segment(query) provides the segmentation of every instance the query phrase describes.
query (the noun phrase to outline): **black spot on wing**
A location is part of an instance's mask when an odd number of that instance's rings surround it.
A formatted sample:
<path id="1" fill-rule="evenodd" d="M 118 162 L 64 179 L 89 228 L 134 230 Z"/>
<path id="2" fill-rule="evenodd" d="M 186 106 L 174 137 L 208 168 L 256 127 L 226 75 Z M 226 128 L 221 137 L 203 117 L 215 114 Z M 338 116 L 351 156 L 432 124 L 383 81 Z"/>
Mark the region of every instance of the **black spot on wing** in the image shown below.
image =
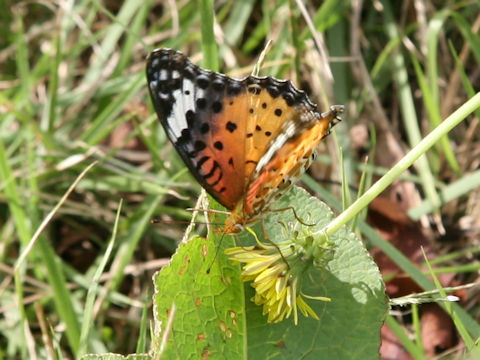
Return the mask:
<path id="1" fill-rule="evenodd" d="M 210 186 L 215 187 L 220 182 L 223 177 L 223 172 L 221 171 L 219 171 L 219 175 L 217 179 L 218 180 L 215 180 L 212 184 L 211 182 Z"/>
<path id="2" fill-rule="evenodd" d="M 194 144 L 194 150 L 198 152 L 203 150 L 207 147 L 206 146 L 205 142 L 204 142 L 200 140 L 196 140 Z"/>
<path id="3" fill-rule="evenodd" d="M 204 98 L 198 98 L 196 101 L 196 105 L 199 110 L 205 110 L 205 109 L 207 106 L 207 100 Z"/>
<path id="4" fill-rule="evenodd" d="M 196 164 L 196 170 L 199 171 L 200 171 L 200 170 L 205 162 L 209 160 L 211 158 L 208 156 L 203 156 Z"/>
<path id="5" fill-rule="evenodd" d="M 237 80 L 233 79 L 227 79 L 229 80 L 227 84 L 226 90 L 227 96 L 232 97 L 239 95 L 242 91 L 243 90 L 243 86 L 242 83 Z"/>
<path id="6" fill-rule="evenodd" d="M 228 123 L 227 121 L 226 128 L 227 130 L 232 133 L 237 129 L 237 125 L 234 123 L 230 121 Z"/>
<path id="7" fill-rule="evenodd" d="M 283 99 L 284 99 L 288 106 L 292 106 L 296 103 L 295 98 L 293 94 L 289 92 L 284 92 L 282 95 Z"/>
<path id="8" fill-rule="evenodd" d="M 198 74 L 196 78 L 196 85 L 201 89 L 206 89 L 209 87 L 210 81 L 209 77 L 205 74 Z"/>
<path id="9" fill-rule="evenodd" d="M 214 101 L 212 104 L 212 111 L 215 113 L 220 113 L 222 110 L 223 106 L 221 102 L 219 101 Z"/>
<path id="10" fill-rule="evenodd" d="M 206 122 L 202 123 L 202 124 L 199 129 L 202 134 L 206 134 L 208 133 L 210 129 L 210 125 Z"/>
<path id="11" fill-rule="evenodd" d="M 223 91 L 225 88 L 225 80 L 221 78 L 217 78 L 213 80 L 211 86 L 212 84 L 212 89 L 219 92 Z"/>
<path id="12" fill-rule="evenodd" d="M 195 124 L 196 119 L 195 112 L 192 110 L 188 110 L 185 115 L 187 122 L 187 124 L 189 128 L 193 128 Z"/>
<path id="13" fill-rule="evenodd" d="M 214 175 L 215 171 L 218 169 L 220 169 L 220 166 L 217 161 L 213 161 L 213 165 L 209 172 L 207 174 L 203 175 L 203 178 L 206 180 Z"/>
<path id="14" fill-rule="evenodd" d="M 191 142 L 192 140 L 191 133 L 189 129 L 187 128 L 182 130 L 181 135 L 177 140 L 175 144 L 177 146 L 182 146 Z"/>

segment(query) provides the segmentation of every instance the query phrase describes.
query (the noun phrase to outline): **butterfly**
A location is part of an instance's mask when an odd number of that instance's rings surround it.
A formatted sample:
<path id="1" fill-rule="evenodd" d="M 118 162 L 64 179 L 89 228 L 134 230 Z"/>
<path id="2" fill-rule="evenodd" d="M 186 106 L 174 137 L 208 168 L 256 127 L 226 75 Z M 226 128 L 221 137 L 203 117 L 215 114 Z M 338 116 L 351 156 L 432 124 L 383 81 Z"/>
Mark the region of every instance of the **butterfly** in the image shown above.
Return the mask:
<path id="1" fill-rule="evenodd" d="M 317 144 L 330 132 L 331 127 L 340 121 L 344 107 L 340 105 L 331 106 L 328 112 L 320 113 L 304 92 L 294 87 L 290 81 L 267 77 L 248 76 L 242 79 L 235 79 L 222 74 L 204 69 L 194 64 L 181 52 L 165 48 L 155 50 L 148 55 L 146 70 L 148 85 L 153 104 L 159 119 L 171 141 L 192 174 L 208 193 L 231 212 L 224 225 L 223 232 L 229 234 L 239 233 L 243 227 L 255 223 L 267 212 L 274 201 L 282 196 L 300 177 L 312 162 Z"/>

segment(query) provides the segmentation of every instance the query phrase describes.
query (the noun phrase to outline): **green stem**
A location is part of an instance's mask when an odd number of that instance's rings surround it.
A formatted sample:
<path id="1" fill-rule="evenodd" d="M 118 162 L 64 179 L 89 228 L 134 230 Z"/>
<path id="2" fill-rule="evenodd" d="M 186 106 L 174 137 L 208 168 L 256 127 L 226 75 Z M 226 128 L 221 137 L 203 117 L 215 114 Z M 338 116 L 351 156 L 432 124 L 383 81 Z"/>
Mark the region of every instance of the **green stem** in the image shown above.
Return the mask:
<path id="1" fill-rule="evenodd" d="M 330 237 L 333 234 L 352 219 L 392 183 L 421 156 L 438 141 L 462 121 L 471 113 L 480 107 L 480 93 L 478 93 L 469 100 L 453 113 L 413 148 L 391 169 L 370 188 L 364 195 L 359 198 L 348 208 L 337 217 L 320 232 Z"/>
<path id="2" fill-rule="evenodd" d="M 203 66 L 214 71 L 218 71 L 219 69 L 218 55 L 217 44 L 215 40 L 214 31 L 214 9 L 212 0 L 200 0 L 199 3 L 201 18 L 202 49 L 204 55 L 203 62 Z"/>

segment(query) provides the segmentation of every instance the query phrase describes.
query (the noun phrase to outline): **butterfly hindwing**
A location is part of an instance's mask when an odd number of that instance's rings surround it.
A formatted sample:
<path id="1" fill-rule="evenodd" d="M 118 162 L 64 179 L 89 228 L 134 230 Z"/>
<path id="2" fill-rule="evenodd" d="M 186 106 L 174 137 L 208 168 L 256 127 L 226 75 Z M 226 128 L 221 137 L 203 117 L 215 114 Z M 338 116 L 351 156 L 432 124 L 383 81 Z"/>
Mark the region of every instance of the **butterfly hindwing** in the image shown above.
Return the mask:
<path id="1" fill-rule="evenodd" d="M 340 121 L 340 115 L 343 111 L 343 107 L 332 106 L 331 110 L 323 115 L 306 107 L 302 107 L 295 112 L 294 116 L 285 122 L 282 134 L 278 136 L 260 160 L 253 174 L 245 196 L 244 205 L 244 212 L 253 217 L 269 208 L 270 203 L 282 196 L 303 174 L 310 165 L 317 145 L 330 131 L 331 127 Z"/>

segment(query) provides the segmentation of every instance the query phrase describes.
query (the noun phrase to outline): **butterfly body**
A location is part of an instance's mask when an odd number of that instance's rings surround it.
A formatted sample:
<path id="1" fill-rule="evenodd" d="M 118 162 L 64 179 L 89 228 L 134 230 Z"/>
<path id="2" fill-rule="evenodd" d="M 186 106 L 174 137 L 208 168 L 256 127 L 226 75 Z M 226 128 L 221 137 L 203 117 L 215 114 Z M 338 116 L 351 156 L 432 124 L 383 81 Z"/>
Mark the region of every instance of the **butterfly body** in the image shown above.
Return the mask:
<path id="1" fill-rule="evenodd" d="M 296 89 L 290 82 L 268 77 L 249 76 L 243 79 L 234 79 L 221 74 L 200 68 L 181 53 L 170 49 L 157 49 L 150 54 L 147 63 L 147 78 L 150 92 L 156 112 L 170 139 L 195 178 L 217 201 L 232 212 L 226 221 L 223 231 L 228 234 L 239 232 L 242 227 L 258 221 L 274 201 L 282 195 L 303 173 L 311 163 L 316 145 L 329 133 L 331 127 L 339 121 L 343 106 L 334 106 L 326 113 L 320 114 L 302 90 Z"/>

